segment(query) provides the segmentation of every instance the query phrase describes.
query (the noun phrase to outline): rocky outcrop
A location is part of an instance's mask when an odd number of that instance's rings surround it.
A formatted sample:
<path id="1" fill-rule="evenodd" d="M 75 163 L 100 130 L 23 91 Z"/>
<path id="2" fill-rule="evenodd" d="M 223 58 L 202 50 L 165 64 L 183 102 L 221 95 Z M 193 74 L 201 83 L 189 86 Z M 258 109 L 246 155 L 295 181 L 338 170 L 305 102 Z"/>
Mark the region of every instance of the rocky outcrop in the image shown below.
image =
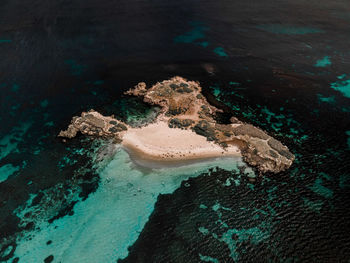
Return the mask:
<path id="1" fill-rule="evenodd" d="M 216 140 L 216 133 L 215 129 L 208 121 L 204 120 L 200 120 L 197 124 L 194 125 L 193 130 L 193 131 L 199 135 L 205 136 L 208 139 L 206 140 L 212 141 Z"/>
<path id="2" fill-rule="evenodd" d="M 185 119 L 171 118 L 168 125 L 171 128 L 176 128 L 185 129 L 192 125 L 194 122 L 193 120 L 189 119 Z"/>
<path id="3" fill-rule="evenodd" d="M 201 88 L 198 82 L 188 81 L 180 77 L 174 77 L 174 78 L 157 83 L 147 90 L 146 83 L 141 82 L 132 89 L 125 93 L 129 95 L 142 97 L 145 102 L 154 105 L 160 106 L 161 110 L 155 122 L 166 122 L 170 128 L 175 128 L 188 129 L 193 131 L 197 134 L 206 137 L 208 141 L 213 141 L 224 147 L 230 145 L 234 145 L 238 146 L 245 161 L 252 166 L 257 167 L 260 172 L 272 172 L 277 173 L 290 167 L 295 157 L 288 148 L 262 130 L 249 124 L 244 123 L 233 117 L 230 119 L 232 124 L 220 124 L 216 122 L 215 117 L 216 113 L 222 111 L 208 103 L 206 99 L 201 93 Z M 123 134 L 127 132 L 128 126 L 112 116 L 108 117 L 102 115 L 95 111 L 83 112 L 80 117 L 74 117 L 67 130 L 60 132 L 59 136 L 63 137 L 72 138 L 79 132 L 89 135 L 108 137 L 113 137 L 122 140 Z"/>
<path id="4" fill-rule="evenodd" d="M 276 173 L 285 170 L 290 167 L 295 157 L 283 144 L 272 137 L 266 134 L 264 131 L 249 124 L 242 124 L 232 128 L 233 135 L 229 136 L 224 140 L 227 144 L 232 140 L 236 141 L 239 140 L 242 142 L 241 151 L 245 161 L 251 165 L 258 167 L 261 172 L 267 172 L 271 171 Z"/>
<path id="5" fill-rule="evenodd" d="M 127 126 L 123 122 L 119 121 L 112 116 L 104 116 L 93 110 L 87 112 L 83 112 L 80 117 L 73 117 L 71 123 L 66 130 L 62 130 L 58 135 L 59 137 L 72 138 L 76 136 L 78 132 L 88 135 L 102 137 L 119 139 L 123 132 L 127 131 Z"/>
<path id="6" fill-rule="evenodd" d="M 188 81 L 179 77 L 177 77 L 156 84 L 147 90 L 144 83 L 126 93 L 143 97 L 145 102 L 158 105 L 162 108 L 163 115 L 158 118 L 170 118 L 169 127 L 187 129 L 191 129 L 196 133 L 218 143 L 223 146 L 231 144 L 237 145 L 241 150 L 244 160 L 251 165 L 256 167 L 262 172 L 279 172 L 289 168 L 294 159 L 294 155 L 290 152 L 288 148 L 262 130 L 249 124 L 246 124 L 233 117 L 231 119 L 232 124 L 225 125 L 216 123 L 214 119 L 215 114 L 220 110 L 209 104 L 201 93 L 201 88 L 198 82 Z M 187 121 L 185 126 L 183 122 L 188 119 L 192 120 L 191 125 Z M 186 90 L 181 90 L 186 87 Z"/>

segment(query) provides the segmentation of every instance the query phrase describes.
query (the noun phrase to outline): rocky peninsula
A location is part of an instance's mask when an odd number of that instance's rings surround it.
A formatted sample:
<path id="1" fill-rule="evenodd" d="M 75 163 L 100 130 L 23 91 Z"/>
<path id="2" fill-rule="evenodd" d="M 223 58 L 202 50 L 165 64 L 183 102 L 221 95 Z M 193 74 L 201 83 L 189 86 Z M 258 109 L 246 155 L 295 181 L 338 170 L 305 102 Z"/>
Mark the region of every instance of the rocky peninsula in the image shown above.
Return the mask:
<path id="1" fill-rule="evenodd" d="M 180 77 L 173 77 L 172 79 L 159 82 L 148 89 L 143 81 L 125 93 L 129 95 L 141 97 L 148 104 L 160 106 L 161 110 L 154 122 L 135 128 L 117 119 L 113 116 L 104 116 L 96 111 L 91 110 L 73 118 L 67 129 L 59 133 L 58 137 L 73 138 L 79 132 L 83 134 L 114 139 L 115 143 L 119 143 L 130 153 L 143 160 L 148 160 L 166 162 L 174 162 L 215 157 L 230 156 L 242 156 L 245 162 L 257 168 L 261 173 L 268 172 L 278 173 L 289 168 L 295 158 L 288 148 L 262 130 L 249 124 L 240 121 L 232 116 L 230 124 L 219 124 L 214 117 L 221 110 L 209 104 L 201 92 L 202 90 L 198 82 L 190 81 Z"/>

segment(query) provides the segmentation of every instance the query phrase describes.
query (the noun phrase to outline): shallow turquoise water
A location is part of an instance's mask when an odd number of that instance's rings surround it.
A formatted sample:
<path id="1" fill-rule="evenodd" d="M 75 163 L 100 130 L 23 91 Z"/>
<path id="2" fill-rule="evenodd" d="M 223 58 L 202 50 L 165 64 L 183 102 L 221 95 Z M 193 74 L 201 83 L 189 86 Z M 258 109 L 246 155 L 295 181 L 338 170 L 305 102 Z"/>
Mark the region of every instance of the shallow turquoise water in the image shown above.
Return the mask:
<path id="1" fill-rule="evenodd" d="M 18 238 L 15 256 L 19 257 L 24 262 L 40 262 L 50 255 L 54 256 L 56 262 L 111 262 L 121 258 L 125 258 L 128 254 L 128 249 L 137 239 L 154 208 L 157 199 L 160 194 L 170 194 L 178 188 L 182 182 L 191 177 L 196 177 L 210 168 L 217 167 L 230 171 L 238 171 L 237 165 L 244 165 L 240 158 L 232 158 L 212 160 L 208 162 L 196 163 L 182 167 L 158 169 L 143 171 L 143 168 L 137 167 L 130 159 L 127 153 L 120 148 L 111 161 L 104 167 L 100 168 L 100 173 L 101 180 L 100 187 L 83 202 L 78 203 L 74 208 L 74 214 L 57 220 L 50 224 L 42 222 L 38 226 L 40 230 L 26 233 L 23 237 Z M 20 210 L 19 218 L 31 210 L 31 206 Z M 45 245 L 51 239 L 51 244 Z"/>
<path id="2" fill-rule="evenodd" d="M 323 58 L 316 61 L 315 66 L 318 67 L 326 67 L 331 65 L 332 64 L 329 56 L 327 56 L 323 57 Z"/>
<path id="3" fill-rule="evenodd" d="M 349 77 L 345 74 L 344 75 L 338 76 L 338 80 L 332 83 L 331 84 L 331 88 L 342 93 L 345 97 L 350 98 L 350 81 Z"/>

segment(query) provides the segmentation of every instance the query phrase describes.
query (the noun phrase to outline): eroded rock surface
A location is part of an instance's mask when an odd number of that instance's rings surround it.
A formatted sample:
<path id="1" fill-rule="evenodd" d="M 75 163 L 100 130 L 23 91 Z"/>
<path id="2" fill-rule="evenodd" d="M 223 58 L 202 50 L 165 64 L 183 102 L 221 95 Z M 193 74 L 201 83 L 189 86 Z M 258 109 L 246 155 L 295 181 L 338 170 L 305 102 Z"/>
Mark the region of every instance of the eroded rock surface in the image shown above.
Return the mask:
<path id="1" fill-rule="evenodd" d="M 68 138 L 72 138 L 76 136 L 78 132 L 80 132 L 87 135 L 103 137 L 110 138 L 115 138 L 117 142 L 121 137 L 123 132 L 125 132 L 128 128 L 123 122 L 119 121 L 112 116 L 104 116 L 96 111 L 90 110 L 91 111 L 81 113 L 81 116 L 77 116 L 73 117 L 71 123 L 66 130 L 60 132 L 58 136 Z"/>
<path id="2" fill-rule="evenodd" d="M 277 173 L 290 167 L 295 157 L 288 148 L 262 130 L 249 124 L 243 123 L 233 116 L 231 119 L 232 124 L 218 124 L 214 118 L 215 114 L 221 110 L 209 104 L 205 98 L 201 93 L 201 88 L 198 82 L 188 81 L 180 77 L 174 77 L 174 78 L 160 82 L 147 89 L 145 83 L 141 82 L 132 89 L 126 92 L 127 95 L 139 96 L 147 103 L 160 106 L 161 110 L 155 122 L 167 122 L 170 128 L 190 129 L 199 135 L 204 136 L 210 141 L 214 141 L 224 148 L 230 145 L 234 145 L 238 146 L 245 161 L 249 164 L 256 167 L 262 172 L 272 172 Z M 128 125 L 116 119 L 112 116 L 104 116 L 93 110 L 87 112 L 83 112 L 80 117 L 74 117 L 67 130 L 60 132 L 59 137 L 73 138 L 79 132 L 90 135 L 116 138 L 116 141 L 121 140 L 128 128 Z"/>

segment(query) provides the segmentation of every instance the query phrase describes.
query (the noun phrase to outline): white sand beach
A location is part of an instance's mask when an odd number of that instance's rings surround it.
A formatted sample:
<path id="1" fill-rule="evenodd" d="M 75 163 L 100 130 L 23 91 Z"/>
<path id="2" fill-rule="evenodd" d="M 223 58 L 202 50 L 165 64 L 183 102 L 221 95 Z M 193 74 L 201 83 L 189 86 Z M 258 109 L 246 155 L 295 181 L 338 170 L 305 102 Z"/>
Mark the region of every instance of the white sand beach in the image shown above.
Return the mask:
<path id="1" fill-rule="evenodd" d="M 163 121 L 158 121 L 157 123 L 153 123 L 141 128 L 129 128 L 123 137 L 122 146 L 128 151 L 132 151 L 137 157 L 145 160 L 160 161 L 166 162 L 191 160 L 235 156 L 237 157 L 241 156 L 239 148 L 235 146 L 231 146 L 224 148 L 213 142 L 209 142 L 205 137 L 198 135 L 190 130 L 184 130 L 176 128 L 169 128 L 167 122 Z"/>

